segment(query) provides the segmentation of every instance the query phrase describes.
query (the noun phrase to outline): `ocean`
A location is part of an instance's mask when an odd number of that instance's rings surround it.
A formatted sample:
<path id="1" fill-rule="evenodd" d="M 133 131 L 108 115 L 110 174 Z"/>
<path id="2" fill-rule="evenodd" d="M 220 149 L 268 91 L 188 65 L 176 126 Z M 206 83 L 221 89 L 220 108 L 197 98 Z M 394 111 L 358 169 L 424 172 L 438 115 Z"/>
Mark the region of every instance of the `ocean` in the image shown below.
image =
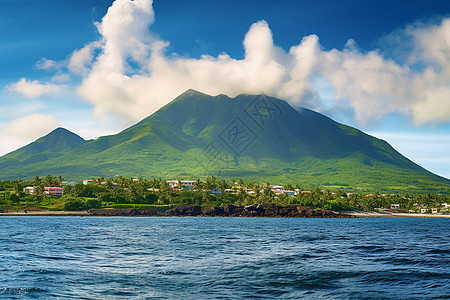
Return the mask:
<path id="1" fill-rule="evenodd" d="M 229 299 L 255 298 L 278 299 L 450 299 L 450 223 L 448 219 L 394 218 L 328 219 L 287 218 L 130 217 L 0 217 L 0 298 L 15 299 L 39 298 L 44 299 Z"/>

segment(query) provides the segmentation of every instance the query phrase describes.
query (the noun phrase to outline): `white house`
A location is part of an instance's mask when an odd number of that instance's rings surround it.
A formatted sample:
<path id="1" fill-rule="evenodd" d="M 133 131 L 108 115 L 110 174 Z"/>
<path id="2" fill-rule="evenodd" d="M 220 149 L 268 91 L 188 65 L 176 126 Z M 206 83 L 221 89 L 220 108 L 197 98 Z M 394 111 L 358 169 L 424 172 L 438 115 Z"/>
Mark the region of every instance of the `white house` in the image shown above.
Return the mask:
<path id="1" fill-rule="evenodd" d="M 181 184 L 181 188 L 185 188 L 189 190 L 190 190 L 196 185 L 197 181 L 195 180 L 167 180 L 169 181 L 165 181 L 169 184 L 170 187 L 174 188 L 179 187 L 180 183 Z"/>
<path id="2" fill-rule="evenodd" d="M 23 187 L 23 191 L 30 194 L 34 194 L 34 188 L 33 186 L 29 186 L 24 188 Z"/>
<path id="3" fill-rule="evenodd" d="M 399 208 L 399 204 L 391 204 L 391 210 L 398 210 Z"/>
<path id="4" fill-rule="evenodd" d="M 278 193 L 284 193 L 284 187 L 279 185 L 270 185 L 270 188 L 273 192 Z"/>

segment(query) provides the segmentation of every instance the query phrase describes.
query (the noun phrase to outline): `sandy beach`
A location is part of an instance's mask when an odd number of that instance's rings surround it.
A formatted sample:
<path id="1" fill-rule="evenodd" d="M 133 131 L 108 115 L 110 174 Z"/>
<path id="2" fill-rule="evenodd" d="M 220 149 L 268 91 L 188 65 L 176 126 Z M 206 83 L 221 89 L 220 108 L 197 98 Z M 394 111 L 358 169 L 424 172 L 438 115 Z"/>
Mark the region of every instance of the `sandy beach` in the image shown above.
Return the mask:
<path id="1" fill-rule="evenodd" d="M 12 212 L 0 213 L 0 216 L 89 216 L 89 215 L 88 211 L 26 211 L 28 212 L 22 211 L 16 211 Z"/>
<path id="2" fill-rule="evenodd" d="M 450 215 L 438 214 L 430 214 L 408 213 L 386 213 L 372 212 L 359 211 L 355 212 L 347 212 L 345 213 L 356 217 L 377 218 L 382 218 L 397 217 L 418 218 L 450 218 Z"/>

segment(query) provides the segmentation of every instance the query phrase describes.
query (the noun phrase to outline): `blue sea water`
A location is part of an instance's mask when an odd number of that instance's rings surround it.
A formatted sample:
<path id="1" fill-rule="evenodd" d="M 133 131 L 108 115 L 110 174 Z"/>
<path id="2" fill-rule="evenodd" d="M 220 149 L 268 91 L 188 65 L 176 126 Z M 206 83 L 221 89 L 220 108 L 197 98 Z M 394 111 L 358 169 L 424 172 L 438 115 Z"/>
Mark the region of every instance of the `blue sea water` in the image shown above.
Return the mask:
<path id="1" fill-rule="evenodd" d="M 411 299 L 450 298 L 450 223 L 448 219 L 387 218 L 379 219 L 339 219 L 225 218 L 186 217 L 180 218 L 150 217 L 141 218 L 122 217 L 0 217 L 0 298 L 15 299 L 31 298 L 50 299 L 143 299 L 147 298 L 174 299 L 292 298 L 329 299 Z"/>

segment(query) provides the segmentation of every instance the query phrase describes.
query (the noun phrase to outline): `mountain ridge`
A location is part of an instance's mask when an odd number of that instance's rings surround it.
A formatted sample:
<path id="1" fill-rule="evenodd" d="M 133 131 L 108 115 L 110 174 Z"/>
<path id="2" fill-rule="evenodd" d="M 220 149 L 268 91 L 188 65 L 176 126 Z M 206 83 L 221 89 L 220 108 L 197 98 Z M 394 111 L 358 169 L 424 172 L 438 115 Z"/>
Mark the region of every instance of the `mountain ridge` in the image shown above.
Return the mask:
<path id="1" fill-rule="evenodd" d="M 82 138 L 78 135 L 62 127 L 58 127 L 46 135 L 39 138 L 35 141 L 29 144 L 2 156 L 1 158 L 8 158 L 15 159 L 20 161 L 25 159 L 29 159 L 31 155 L 32 156 L 44 153 L 55 154 L 63 152 L 72 150 L 83 144 L 87 141 Z"/>
<path id="2" fill-rule="evenodd" d="M 73 179 L 79 179 L 98 176 L 110 177 L 114 175 L 171 178 L 203 178 L 209 175 L 228 179 L 242 177 L 255 181 L 297 182 L 303 185 L 346 186 L 392 190 L 445 190 L 449 188 L 450 180 L 431 173 L 403 156 L 385 141 L 373 137 L 357 129 L 334 121 L 329 117 L 305 108 L 295 110 L 286 101 L 263 95 L 239 95 L 233 98 L 223 95 L 211 96 L 189 89 L 153 114 L 117 134 L 101 137 L 92 141 L 87 141 L 61 155 L 55 155 L 15 170 L 8 162 L 8 154 L 0 158 L 0 168 L 8 170 L 0 172 L 0 178 L 11 178 L 11 176 L 32 177 L 36 175 L 56 174 Z"/>

